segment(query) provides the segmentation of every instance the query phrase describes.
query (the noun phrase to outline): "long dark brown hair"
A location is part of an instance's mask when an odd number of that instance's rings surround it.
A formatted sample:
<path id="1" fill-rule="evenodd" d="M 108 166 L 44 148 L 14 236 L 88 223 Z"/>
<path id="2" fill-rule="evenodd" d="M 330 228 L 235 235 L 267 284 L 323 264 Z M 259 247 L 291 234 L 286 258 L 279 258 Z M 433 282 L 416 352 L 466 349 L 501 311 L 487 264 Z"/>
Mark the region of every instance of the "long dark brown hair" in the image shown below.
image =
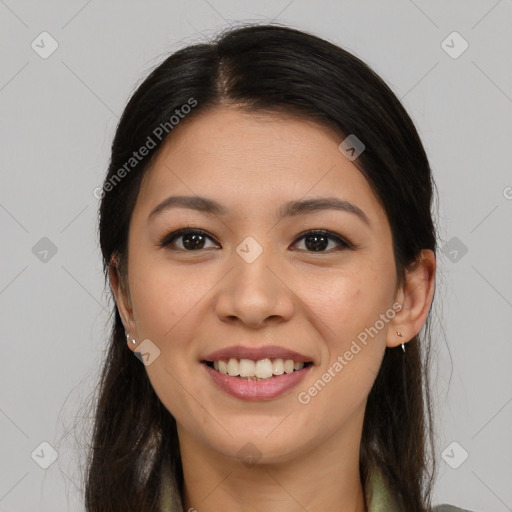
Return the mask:
<path id="1" fill-rule="evenodd" d="M 142 179 L 166 138 L 172 137 L 173 117 L 181 113 L 179 123 L 185 123 L 200 112 L 226 104 L 246 110 L 290 113 L 332 128 L 343 138 L 354 133 L 365 145 L 365 151 L 354 161 L 380 200 L 391 227 L 398 280 L 403 283 L 405 271 L 415 263 L 422 249 L 436 250 L 436 234 L 431 211 L 434 186 L 428 159 L 413 122 L 396 96 L 379 76 L 358 58 L 338 46 L 305 32 L 277 25 L 251 25 L 227 30 L 208 43 L 190 45 L 169 56 L 148 75 L 130 98 L 117 127 L 111 150 L 111 158 L 103 186 L 99 215 L 99 234 L 106 284 L 108 288 L 110 265 L 115 264 L 122 283 L 126 290 L 127 244 L 130 221 Z M 95 400 L 94 426 L 85 479 L 85 503 L 88 512 L 125 511 L 158 511 L 161 464 L 169 464 L 179 490 L 184 482 L 175 420 L 153 391 L 144 366 L 127 347 L 123 324 L 114 301 L 112 331 Z M 405 354 L 400 348 L 386 348 L 381 367 L 367 401 L 360 451 L 360 475 L 365 482 L 370 466 L 378 466 L 406 511 L 430 511 L 431 490 L 435 474 L 434 444 L 431 396 L 429 381 L 431 309 L 422 333 L 408 342 Z M 152 146 L 147 155 L 136 162 L 130 159 L 141 146 Z"/>

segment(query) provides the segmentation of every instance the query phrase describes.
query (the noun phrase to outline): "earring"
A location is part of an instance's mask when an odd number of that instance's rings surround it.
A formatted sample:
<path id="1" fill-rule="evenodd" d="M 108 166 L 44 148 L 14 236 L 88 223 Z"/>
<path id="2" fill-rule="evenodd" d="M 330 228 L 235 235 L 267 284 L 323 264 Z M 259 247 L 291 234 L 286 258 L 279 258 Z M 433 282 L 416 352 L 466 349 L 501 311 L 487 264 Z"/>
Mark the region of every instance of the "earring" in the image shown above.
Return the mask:
<path id="1" fill-rule="evenodd" d="M 130 337 L 129 333 L 126 333 L 127 341 L 128 343 L 130 339 Z M 132 338 L 131 342 L 133 343 L 131 344 L 136 344 L 136 340 Z"/>
<path id="2" fill-rule="evenodd" d="M 401 337 L 403 336 L 401 332 L 400 331 L 396 331 L 397 336 Z M 403 342 L 401 345 L 401 346 L 404 353 L 405 353 L 405 347 Z"/>

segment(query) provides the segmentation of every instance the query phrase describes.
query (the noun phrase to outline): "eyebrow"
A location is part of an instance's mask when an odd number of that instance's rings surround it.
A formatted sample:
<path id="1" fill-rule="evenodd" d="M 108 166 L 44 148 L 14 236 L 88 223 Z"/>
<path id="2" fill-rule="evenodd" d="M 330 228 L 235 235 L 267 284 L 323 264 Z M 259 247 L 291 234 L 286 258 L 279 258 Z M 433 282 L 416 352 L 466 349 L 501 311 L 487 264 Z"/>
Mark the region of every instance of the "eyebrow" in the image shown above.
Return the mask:
<path id="1" fill-rule="evenodd" d="M 279 220 L 288 217 L 303 215 L 320 211 L 329 210 L 336 210 L 351 213 L 355 215 L 366 224 L 370 227 L 370 222 L 366 214 L 359 208 L 355 205 L 345 200 L 333 197 L 327 197 L 325 198 L 314 198 L 303 200 L 297 200 L 286 203 L 279 208 L 277 214 Z M 212 215 L 225 216 L 229 213 L 228 209 L 214 200 L 198 196 L 170 196 L 153 208 L 148 217 L 147 222 L 164 211 L 176 208 L 185 208 L 195 210 Z"/>

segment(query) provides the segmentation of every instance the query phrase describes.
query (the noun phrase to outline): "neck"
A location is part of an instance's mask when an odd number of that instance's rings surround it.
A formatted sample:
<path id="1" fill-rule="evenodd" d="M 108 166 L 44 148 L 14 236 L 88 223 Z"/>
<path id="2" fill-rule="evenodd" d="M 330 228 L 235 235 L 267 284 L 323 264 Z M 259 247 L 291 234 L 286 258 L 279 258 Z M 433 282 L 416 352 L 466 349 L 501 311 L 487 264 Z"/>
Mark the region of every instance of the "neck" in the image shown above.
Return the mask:
<path id="1" fill-rule="evenodd" d="M 364 494 L 359 471 L 359 453 L 361 426 L 360 420 L 351 432 L 339 431 L 319 445 L 284 461 L 249 464 L 244 464 L 237 459 L 230 458 L 201 444 L 178 425 L 184 478 L 183 497 L 183 507 L 184 511 L 217 512 L 223 510 L 279 512 L 295 512 L 302 510 L 317 512 L 328 510 L 343 512 L 367 512 Z"/>

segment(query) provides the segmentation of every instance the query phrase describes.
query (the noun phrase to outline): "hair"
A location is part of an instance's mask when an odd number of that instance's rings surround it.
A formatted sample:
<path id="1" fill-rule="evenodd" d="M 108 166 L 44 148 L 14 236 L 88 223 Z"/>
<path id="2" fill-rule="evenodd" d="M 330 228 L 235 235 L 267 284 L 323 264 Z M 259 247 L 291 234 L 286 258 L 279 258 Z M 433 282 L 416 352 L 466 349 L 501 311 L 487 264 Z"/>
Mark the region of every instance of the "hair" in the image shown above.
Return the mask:
<path id="1" fill-rule="evenodd" d="M 148 74 L 130 98 L 116 129 L 99 209 L 99 235 L 106 285 L 111 265 L 115 265 L 123 291 L 127 291 L 128 236 L 131 216 L 143 179 L 163 144 L 172 134 L 171 118 L 183 113 L 178 122 L 184 124 L 199 113 L 226 106 L 247 111 L 293 115 L 332 129 L 343 139 L 353 133 L 364 143 L 365 149 L 353 163 L 365 177 L 385 211 L 391 228 L 398 283 L 403 284 L 406 270 L 414 266 L 422 249 L 436 250 L 436 234 L 431 212 L 434 184 L 428 160 L 415 126 L 399 100 L 382 79 L 363 61 L 336 45 L 311 34 L 284 26 L 270 25 L 250 25 L 226 30 L 209 42 L 190 45 L 173 53 Z M 86 470 L 85 499 L 87 511 L 134 510 L 141 512 L 158 510 L 161 464 L 168 464 L 179 490 L 184 481 L 175 419 L 160 401 L 150 383 L 145 368 L 127 347 L 124 328 L 117 306 L 114 302 L 112 332 L 100 378 L 91 444 Z M 432 408 L 429 379 L 431 306 L 423 331 L 408 342 L 405 354 L 399 347 L 386 348 L 380 369 L 367 400 L 360 449 L 360 476 L 365 481 L 371 466 L 379 467 L 404 510 L 429 511 L 435 468 Z M 146 156 L 133 165 L 133 151 L 152 145 Z"/>

